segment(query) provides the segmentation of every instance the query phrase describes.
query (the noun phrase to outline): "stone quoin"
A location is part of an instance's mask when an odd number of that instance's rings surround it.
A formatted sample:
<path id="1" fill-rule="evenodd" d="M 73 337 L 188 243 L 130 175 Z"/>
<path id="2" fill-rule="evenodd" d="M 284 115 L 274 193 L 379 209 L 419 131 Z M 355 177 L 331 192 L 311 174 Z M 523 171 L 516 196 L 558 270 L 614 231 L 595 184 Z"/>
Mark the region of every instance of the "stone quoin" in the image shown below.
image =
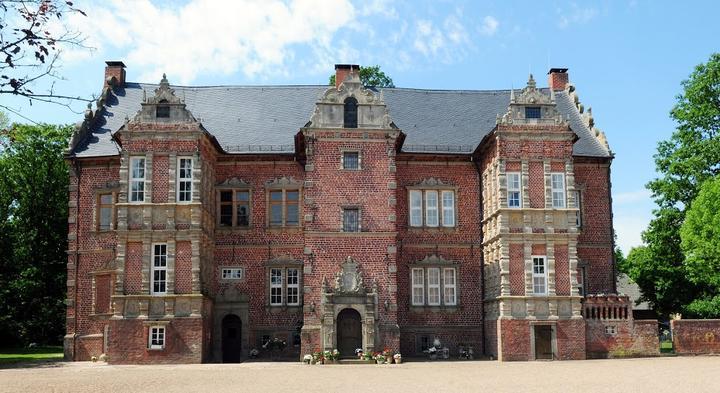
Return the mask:
<path id="1" fill-rule="evenodd" d="M 317 350 L 339 349 L 343 355 L 390 348 L 406 357 L 421 356 L 438 338 L 454 357 L 460 346 L 503 360 L 585 359 L 589 344 L 594 352 L 608 351 L 603 334 L 618 334 L 615 325 L 633 323 L 622 297 L 615 294 L 610 168 L 613 157 L 603 133 L 595 126 L 591 109 L 582 106 L 565 68 L 550 69 L 549 88 L 538 88 L 532 74 L 523 90 L 461 91 L 366 87 L 361 84 L 357 65 L 337 65 L 336 86 L 172 86 L 164 75 L 159 84 L 128 83 L 123 62 L 108 62 L 101 96 L 77 126 L 66 157 L 71 168 L 70 185 L 66 359 L 83 360 L 105 353 L 111 363 L 181 363 L 242 361 L 256 348 L 262 355 L 277 339 L 287 344 L 281 354 L 296 359 Z M 584 307 L 586 296 L 592 296 L 593 307 Z"/>

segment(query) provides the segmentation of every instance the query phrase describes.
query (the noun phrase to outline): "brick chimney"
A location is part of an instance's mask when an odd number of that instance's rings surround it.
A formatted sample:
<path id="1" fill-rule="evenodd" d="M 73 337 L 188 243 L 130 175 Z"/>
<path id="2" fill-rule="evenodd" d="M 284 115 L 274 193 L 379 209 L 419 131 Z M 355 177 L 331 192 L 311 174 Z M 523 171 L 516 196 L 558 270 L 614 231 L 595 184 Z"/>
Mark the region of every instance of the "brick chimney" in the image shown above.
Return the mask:
<path id="1" fill-rule="evenodd" d="M 356 72 L 359 71 L 359 65 L 349 64 L 336 64 L 335 67 L 336 75 L 335 84 L 336 88 L 339 88 L 340 84 L 344 81 L 349 73 L 353 70 Z"/>
<path id="2" fill-rule="evenodd" d="M 565 89 L 569 82 L 569 75 L 567 72 L 568 68 L 551 68 L 548 73 L 548 81 L 550 89 L 557 91 Z"/>
<path id="3" fill-rule="evenodd" d="M 125 85 L 126 77 L 125 66 L 122 61 L 106 61 L 106 65 L 104 79 L 104 86 L 118 87 L 122 87 Z"/>

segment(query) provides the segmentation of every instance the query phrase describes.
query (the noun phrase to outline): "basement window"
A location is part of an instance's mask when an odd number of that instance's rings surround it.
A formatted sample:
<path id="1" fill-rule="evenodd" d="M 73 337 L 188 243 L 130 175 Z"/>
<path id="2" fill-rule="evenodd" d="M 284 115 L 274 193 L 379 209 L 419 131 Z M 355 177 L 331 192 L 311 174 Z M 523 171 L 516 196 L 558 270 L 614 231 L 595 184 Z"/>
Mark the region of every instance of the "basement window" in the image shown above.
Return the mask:
<path id="1" fill-rule="evenodd" d="M 525 107 L 525 118 L 528 119 L 540 119 L 541 117 L 541 111 L 540 107 Z"/>
<path id="2" fill-rule="evenodd" d="M 148 348 L 157 350 L 164 349 L 165 345 L 165 327 L 161 326 L 152 326 L 149 330 L 149 337 Z"/>

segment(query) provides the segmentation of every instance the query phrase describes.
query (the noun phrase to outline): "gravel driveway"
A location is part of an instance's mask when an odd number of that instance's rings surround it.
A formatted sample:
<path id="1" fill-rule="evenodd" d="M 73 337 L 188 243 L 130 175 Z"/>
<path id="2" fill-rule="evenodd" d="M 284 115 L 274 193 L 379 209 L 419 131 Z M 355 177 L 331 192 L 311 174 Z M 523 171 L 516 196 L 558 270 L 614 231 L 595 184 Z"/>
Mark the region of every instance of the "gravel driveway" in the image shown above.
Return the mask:
<path id="1" fill-rule="evenodd" d="M 264 363 L 180 365 L 120 366 L 82 362 L 0 370 L 0 392 L 287 392 L 481 392 L 628 392 L 679 393 L 720 392 L 720 357 L 671 357 L 639 359 L 503 363 L 488 361 L 460 362 L 412 362 L 399 365 L 346 365 L 308 366 L 297 363 Z"/>

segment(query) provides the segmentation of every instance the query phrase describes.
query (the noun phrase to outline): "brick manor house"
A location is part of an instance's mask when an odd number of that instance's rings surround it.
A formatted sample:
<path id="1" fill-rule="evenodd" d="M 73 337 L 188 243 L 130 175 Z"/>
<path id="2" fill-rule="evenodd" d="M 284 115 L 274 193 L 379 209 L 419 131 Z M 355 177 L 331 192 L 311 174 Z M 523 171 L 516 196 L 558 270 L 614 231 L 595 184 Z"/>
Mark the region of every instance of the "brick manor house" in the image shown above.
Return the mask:
<path id="1" fill-rule="evenodd" d="M 610 168 L 613 157 L 603 133 L 594 126 L 591 110 L 583 108 L 564 68 L 549 70 L 549 88 L 539 88 L 531 75 L 524 89 L 478 91 L 364 87 L 354 65 L 336 65 L 336 86 L 171 86 L 164 76 L 158 85 L 126 82 L 124 63 L 107 61 L 102 95 L 77 126 L 67 154 L 70 182 L 66 358 L 82 361 L 104 353 L 112 363 L 236 362 L 275 337 L 287 343 L 283 355 L 296 359 L 312 351 L 338 348 L 343 355 L 353 355 L 356 348 L 372 351 L 388 347 L 409 357 L 422 355 L 437 337 L 454 357 L 460 345 L 502 360 L 583 359 L 597 349 L 592 343 L 633 328 L 626 298 L 615 294 Z"/>

